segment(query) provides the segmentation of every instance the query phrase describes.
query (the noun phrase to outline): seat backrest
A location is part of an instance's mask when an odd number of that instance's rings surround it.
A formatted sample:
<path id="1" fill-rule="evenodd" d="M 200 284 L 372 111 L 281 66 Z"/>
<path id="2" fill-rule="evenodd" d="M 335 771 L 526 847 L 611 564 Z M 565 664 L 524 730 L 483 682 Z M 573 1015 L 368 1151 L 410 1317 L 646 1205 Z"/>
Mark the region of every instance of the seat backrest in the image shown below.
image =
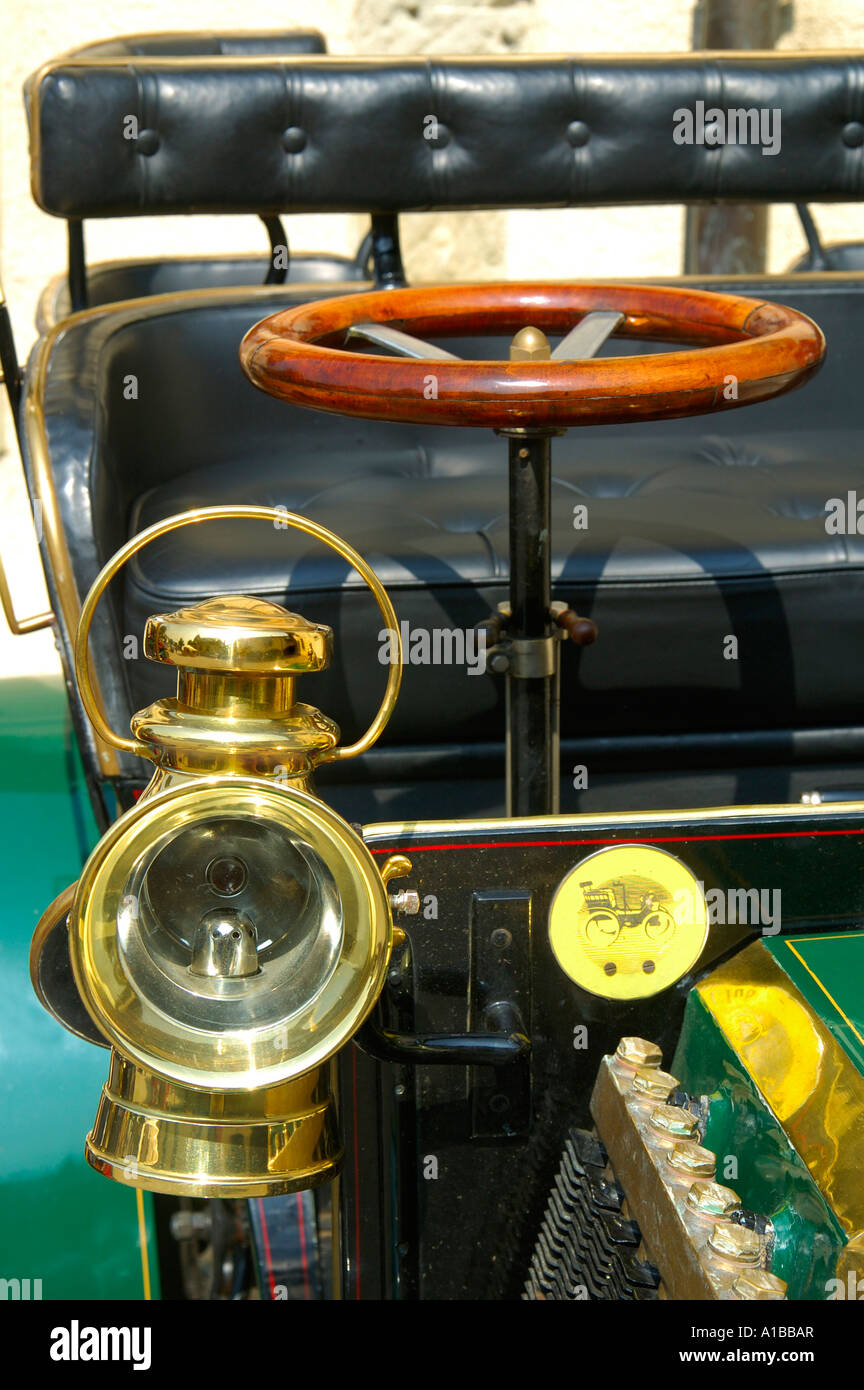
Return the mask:
<path id="1" fill-rule="evenodd" d="M 164 57 L 243 56 L 271 54 L 323 54 L 327 52 L 326 39 L 320 31 L 311 28 L 267 31 L 216 31 L 170 32 L 123 36 L 95 42 L 77 48 L 64 55 L 64 59 L 125 59 L 134 57 L 155 58 Z"/>
<path id="2" fill-rule="evenodd" d="M 28 85 L 33 194 L 45 211 L 68 218 L 199 212 L 361 212 L 731 201 L 855 201 L 864 197 L 864 54 L 694 54 L 655 57 L 355 58 L 265 56 L 233 59 L 61 60 L 42 69 Z"/>
<path id="3" fill-rule="evenodd" d="M 73 64 L 79 79 L 92 88 L 93 84 L 88 75 L 91 68 L 103 63 L 136 62 L 136 71 L 143 82 L 147 63 L 154 60 L 169 60 L 176 63 L 270 56 L 278 57 L 327 54 L 327 45 L 323 34 L 313 29 L 292 29 L 283 31 L 158 33 L 118 37 L 86 45 L 71 51 L 48 64 L 47 69 Z M 82 218 L 62 213 L 68 219 L 69 235 L 68 298 L 73 309 L 88 307 L 88 290 Z M 270 239 L 271 253 L 267 284 L 284 282 L 287 272 L 287 242 L 282 225 L 275 215 L 261 214 Z M 33 110 L 34 92 L 39 86 L 46 68 L 42 67 L 28 79 L 23 88 L 28 120 Z M 85 141 L 89 146 L 88 164 L 98 158 L 99 146 L 92 122 L 85 113 L 86 126 Z M 34 180 L 42 141 L 34 135 L 31 147 L 31 161 Z M 69 170 L 73 183 L 86 165 L 75 164 Z M 124 138 L 131 138 L 128 122 L 124 129 Z M 189 204 L 183 212 L 195 212 L 195 208 Z M 134 277 L 128 293 L 135 294 Z M 57 296 L 57 288 L 52 286 L 51 299 Z M 40 308 L 39 317 L 45 318 L 44 309 Z M 48 322 L 55 316 L 49 309 Z M 51 133 L 49 117 L 47 135 Z"/>

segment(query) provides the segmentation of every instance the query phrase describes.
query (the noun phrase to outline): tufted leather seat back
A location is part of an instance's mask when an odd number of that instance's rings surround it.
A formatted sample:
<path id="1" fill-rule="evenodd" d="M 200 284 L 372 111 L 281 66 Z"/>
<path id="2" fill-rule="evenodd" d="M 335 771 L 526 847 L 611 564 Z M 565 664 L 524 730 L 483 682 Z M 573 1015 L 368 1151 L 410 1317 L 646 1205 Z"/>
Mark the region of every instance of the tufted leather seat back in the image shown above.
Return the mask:
<path id="1" fill-rule="evenodd" d="M 33 195 L 46 212 L 77 218 L 194 211 L 382 211 L 689 202 L 702 200 L 793 201 L 857 200 L 864 197 L 864 58 L 857 53 L 814 54 L 692 54 L 676 57 L 342 58 L 257 56 L 233 59 L 59 60 L 38 72 L 28 85 Z M 760 132 L 755 143 L 709 144 L 705 119 L 713 110 L 768 113 L 780 138 L 772 152 Z M 692 144 L 675 140 L 687 134 L 680 112 L 693 113 Z M 138 138 L 128 138 L 130 115 L 137 121 Z M 748 114 L 739 129 L 752 131 Z"/>

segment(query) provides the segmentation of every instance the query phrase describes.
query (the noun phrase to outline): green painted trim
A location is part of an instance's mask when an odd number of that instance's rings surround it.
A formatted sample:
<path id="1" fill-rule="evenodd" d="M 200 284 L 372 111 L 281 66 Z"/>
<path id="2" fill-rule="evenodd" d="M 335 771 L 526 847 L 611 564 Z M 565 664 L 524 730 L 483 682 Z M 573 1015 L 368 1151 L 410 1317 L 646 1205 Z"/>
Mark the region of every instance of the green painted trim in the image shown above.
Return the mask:
<path id="1" fill-rule="evenodd" d="M 822 1021 L 859 1071 L 864 1076 L 864 931 L 770 939 L 765 944 L 770 954 Z"/>
<path id="2" fill-rule="evenodd" d="M 837 1255 L 846 1242 L 845 1232 L 771 1109 L 722 1032 L 696 989 L 688 997 L 683 1027 L 671 1070 L 690 1094 L 710 1096 L 711 1103 L 704 1143 L 718 1156 L 717 1180 L 733 1188 L 748 1208 L 771 1218 L 778 1238 L 772 1270 L 787 1282 L 789 1299 L 826 1300 L 826 1283 L 834 1277 Z"/>
<path id="3" fill-rule="evenodd" d="M 0 1278 L 40 1280 L 43 1299 L 142 1299 L 144 1291 L 136 1194 L 98 1175 L 84 1160 L 83 1147 L 107 1072 L 108 1053 L 67 1033 L 37 1002 L 29 981 L 29 944 L 39 915 L 56 895 L 79 875 L 84 856 L 97 839 L 61 677 L 0 680 L 0 833 L 4 849 L 4 891 L 0 908 L 0 1042 L 5 1058 L 0 1091 Z M 152 1200 L 145 1198 L 145 1222 L 154 1297 L 159 1296 Z"/>

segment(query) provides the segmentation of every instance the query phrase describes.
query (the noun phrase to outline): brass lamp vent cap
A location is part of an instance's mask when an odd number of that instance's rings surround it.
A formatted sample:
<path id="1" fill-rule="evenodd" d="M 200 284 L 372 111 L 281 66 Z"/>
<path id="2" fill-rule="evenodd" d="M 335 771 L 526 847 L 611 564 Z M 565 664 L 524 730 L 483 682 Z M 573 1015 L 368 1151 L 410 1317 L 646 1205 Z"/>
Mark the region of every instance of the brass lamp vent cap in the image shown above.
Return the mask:
<path id="1" fill-rule="evenodd" d="M 152 616 L 147 621 L 144 637 L 144 654 L 152 660 L 184 668 L 268 675 L 318 671 L 328 666 L 332 652 L 332 628 L 312 622 L 272 602 L 244 596 L 229 596 L 209 599 L 171 613 Z"/>

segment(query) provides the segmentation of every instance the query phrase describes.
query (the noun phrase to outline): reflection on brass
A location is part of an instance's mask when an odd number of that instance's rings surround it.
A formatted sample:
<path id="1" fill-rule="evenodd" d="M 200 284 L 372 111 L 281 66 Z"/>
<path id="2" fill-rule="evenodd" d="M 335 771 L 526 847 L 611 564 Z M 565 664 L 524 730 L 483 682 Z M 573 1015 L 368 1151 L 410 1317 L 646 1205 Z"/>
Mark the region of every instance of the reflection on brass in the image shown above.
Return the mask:
<path id="1" fill-rule="evenodd" d="M 708 931 L 708 914 L 701 886 L 687 867 L 675 856 L 653 847 L 638 844 L 607 847 L 587 856 L 568 873 L 557 888 L 549 911 L 549 935 L 553 953 L 567 976 L 584 989 L 603 998 L 627 1000 L 652 996 L 673 984 L 695 965 L 704 947 Z"/>
<path id="2" fill-rule="evenodd" d="M 534 326 L 526 326 L 517 333 L 512 340 L 509 352 L 510 361 L 530 361 L 549 360 L 551 356 L 551 349 L 550 344 L 544 332 Z"/>
<path id="3" fill-rule="evenodd" d="M 754 1301 L 778 1301 L 786 1299 L 787 1285 L 782 1279 L 766 1270 L 759 1268 L 744 1269 L 737 1274 L 733 1282 L 730 1296 L 734 1299 Z"/>
<path id="4" fill-rule="evenodd" d="M 681 1207 L 680 1191 L 662 1180 L 653 1154 L 641 1134 L 626 1104 L 626 1083 L 618 1080 L 605 1057 L 601 1063 L 591 1102 L 591 1111 L 617 1180 L 627 1194 L 629 1213 L 639 1226 L 647 1252 L 659 1269 L 668 1298 L 672 1300 L 686 1299 L 709 1300 L 714 1296 L 707 1272 L 685 1228 Z"/>
<path id="5" fill-rule="evenodd" d="M 390 664 L 383 701 L 365 734 L 351 746 L 335 747 L 335 743 L 318 751 L 316 761 L 345 760 L 368 750 L 377 740 L 393 712 L 401 684 L 402 668 L 401 638 L 395 612 L 386 591 L 372 569 L 346 541 L 309 519 L 277 508 L 261 506 L 224 505 L 196 508 L 152 525 L 123 545 L 101 570 L 84 601 L 79 618 L 74 651 L 75 673 L 82 704 L 100 739 L 122 751 L 149 758 L 152 750 L 141 734 L 131 739 L 118 735 L 108 726 L 97 699 L 90 669 L 88 643 L 91 624 L 102 593 L 126 562 L 151 542 L 178 529 L 212 520 L 241 519 L 266 521 L 279 529 L 295 529 L 325 543 L 352 566 L 371 589 L 387 630 L 394 634 L 397 659 Z M 190 622 L 202 624 L 202 609 L 206 609 L 206 625 L 218 629 L 219 637 L 194 634 L 192 671 L 207 665 L 214 646 L 222 652 L 216 667 L 260 675 L 265 651 L 274 652 L 273 632 L 249 636 L 255 622 L 254 600 L 241 598 L 229 601 L 222 599 L 167 617 L 156 617 L 150 640 L 150 651 L 157 651 L 164 642 L 169 654 L 155 658 L 179 663 L 180 654 L 175 650 Z M 326 656 L 326 639 L 296 630 L 293 634 L 314 661 Z M 251 667 L 228 665 L 237 650 L 251 656 Z M 230 742 L 230 732 L 214 728 L 213 741 L 219 748 Z M 277 646 L 283 658 L 288 637 L 284 634 Z M 177 704 L 185 690 L 181 673 Z M 278 665 L 268 669 L 275 675 L 284 669 Z M 240 615 L 239 634 L 234 628 L 234 619 Z M 224 690 L 222 682 L 206 689 Z M 159 701 L 155 709 L 171 704 Z M 194 681 L 187 688 L 196 689 Z"/>
<path id="6" fill-rule="evenodd" d="M 739 1267 L 724 1254 L 739 1238 L 735 1235 L 725 1236 L 726 1228 L 735 1229 L 728 1220 L 733 1194 L 710 1181 L 682 1182 L 669 1160 L 685 1149 L 695 1155 L 706 1153 L 696 1145 L 666 1142 L 666 1134 L 673 1129 L 673 1112 L 677 1111 L 684 1125 L 696 1119 L 681 1107 L 658 1107 L 669 1114 L 667 1130 L 657 1133 L 638 1098 L 631 1095 L 632 1081 L 607 1056 L 601 1062 L 590 1108 L 616 1179 L 626 1192 L 629 1212 L 640 1228 L 647 1255 L 659 1269 L 666 1298 L 676 1301 L 696 1300 L 703 1301 L 749 1296 L 731 1291 Z M 709 1238 L 723 1226 L 718 1249 L 709 1248 Z M 752 1243 L 752 1233 L 746 1232 L 747 1241 Z"/>
<path id="7" fill-rule="evenodd" d="M 763 1256 L 763 1244 L 756 1233 L 743 1226 L 719 1221 L 708 1235 L 708 1249 L 721 1260 L 734 1264 L 751 1265 L 758 1265 Z"/>
<path id="8" fill-rule="evenodd" d="M 692 1141 L 682 1141 L 674 1145 L 667 1153 L 666 1161 L 668 1165 L 680 1179 L 690 1181 L 694 1178 L 713 1180 L 716 1169 L 716 1157 L 711 1151 Z"/>
<path id="9" fill-rule="evenodd" d="M 123 1056 L 181 1085 L 219 1090 L 258 1088 L 285 1081 L 323 1062 L 351 1037 L 374 1006 L 384 981 L 392 940 L 392 923 L 385 885 L 369 852 L 354 831 L 320 799 L 261 780 L 233 777 L 195 778 L 166 791 L 146 796 L 107 831 L 81 873 L 70 918 L 70 953 L 78 987 L 90 1015 Z M 259 933 L 281 931 L 283 946 L 259 944 L 259 974 L 221 982 L 189 971 L 196 927 L 195 904 L 208 911 L 219 904 L 205 873 L 215 847 L 223 852 L 227 835 L 237 840 L 250 864 L 261 865 L 242 894 L 252 905 Z M 273 891 L 283 906 L 281 920 L 267 906 Z"/>
<path id="10" fill-rule="evenodd" d="M 636 1068 L 659 1068 L 662 1062 L 662 1052 L 656 1044 L 638 1037 L 624 1037 L 619 1042 L 616 1049 L 615 1057 L 618 1062 Z"/>
<path id="11" fill-rule="evenodd" d="M 641 1098 L 654 1100 L 661 1103 L 666 1101 L 671 1092 L 680 1086 L 680 1082 L 675 1077 L 658 1067 L 635 1069 L 632 1084 L 633 1093 Z"/>
<path id="12" fill-rule="evenodd" d="M 786 1134 L 844 1229 L 851 1234 L 864 1229 L 864 1124 L 864 1077 L 762 943 L 757 941 L 696 986 L 701 999 L 772 1110 L 781 1121 Z"/>
<path id="13" fill-rule="evenodd" d="M 342 1151 L 328 1065 L 274 1087 L 250 1093 L 217 1093 L 183 1087 L 156 1076 L 112 1051 L 110 1071 L 85 1151 L 88 1162 L 106 1176 L 155 1192 L 203 1198 L 270 1196 L 316 1186 L 333 1178 L 341 1167 Z"/>

